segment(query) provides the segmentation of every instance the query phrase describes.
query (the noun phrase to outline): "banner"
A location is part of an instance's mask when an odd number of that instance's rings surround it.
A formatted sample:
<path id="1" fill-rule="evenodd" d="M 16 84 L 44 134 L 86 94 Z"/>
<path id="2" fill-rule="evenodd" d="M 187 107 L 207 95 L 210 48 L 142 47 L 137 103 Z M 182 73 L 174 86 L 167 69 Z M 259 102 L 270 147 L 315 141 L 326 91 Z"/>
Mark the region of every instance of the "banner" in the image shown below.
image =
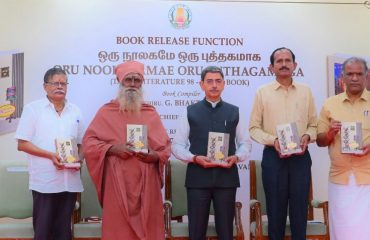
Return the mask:
<path id="1" fill-rule="evenodd" d="M 270 55 L 273 50 L 280 47 L 289 47 L 295 54 L 298 65 L 293 79 L 311 86 L 318 112 L 327 96 L 327 57 L 340 51 L 349 55 L 370 56 L 369 44 L 370 34 L 359 34 L 358 29 L 368 29 L 366 24 L 370 21 L 369 9 L 361 4 L 334 4 L 272 3 L 233 1 L 146 1 L 56 0 L 52 1 L 42 0 L 2 0 L 0 9 L 1 27 L 0 50 L 5 52 L 0 55 L 0 144 L 3 148 L 0 160 L 25 160 L 25 154 L 17 152 L 13 137 L 17 119 L 20 115 L 23 105 L 45 96 L 42 84 L 45 70 L 58 65 L 67 71 L 69 84 L 67 98 L 80 107 L 88 124 L 100 106 L 115 98 L 119 87 L 114 75 L 114 67 L 125 60 L 136 60 L 145 63 L 144 97 L 146 101 L 156 107 L 171 139 L 176 132 L 179 117 L 187 106 L 204 98 L 204 94 L 199 85 L 201 71 L 204 67 L 212 65 L 221 67 L 225 74 L 226 85 L 222 97 L 225 101 L 238 106 L 240 110 L 241 122 L 247 128 L 251 109 L 256 90 L 262 85 L 274 80 L 273 74 L 269 71 Z M 324 201 L 327 197 L 327 179 L 329 164 L 328 151 L 311 143 L 310 148 L 313 164 L 312 170 L 315 196 Z M 241 186 L 236 199 L 243 202 L 242 218 L 246 239 L 248 235 L 249 209 L 249 175 L 248 162 L 238 163 Z M 261 160 L 263 146 L 253 142 L 252 159 Z"/>

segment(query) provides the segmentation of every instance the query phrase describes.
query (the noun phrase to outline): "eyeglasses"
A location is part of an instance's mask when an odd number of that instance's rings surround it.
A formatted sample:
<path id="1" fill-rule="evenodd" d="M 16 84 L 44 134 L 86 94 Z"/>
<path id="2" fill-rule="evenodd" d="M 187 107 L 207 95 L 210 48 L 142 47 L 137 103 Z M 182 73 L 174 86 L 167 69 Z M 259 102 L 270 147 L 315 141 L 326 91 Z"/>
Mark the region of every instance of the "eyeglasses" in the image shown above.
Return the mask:
<path id="1" fill-rule="evenodd" d="M 141 78 L 135 77 L 130 77 L 123 79 L 124 84 L 126 85 L 130 85 L 135 84 L 133 85 L 137 86 L 141 84 L 143 80 Z"/>
<path id="2" fill-rule="evenodd" d="M 47 82 L 44 84 L 48 84 L 54 87 L 59 87 L 57 86 L 66 87 L 68 84 L 68 82 Z"/>

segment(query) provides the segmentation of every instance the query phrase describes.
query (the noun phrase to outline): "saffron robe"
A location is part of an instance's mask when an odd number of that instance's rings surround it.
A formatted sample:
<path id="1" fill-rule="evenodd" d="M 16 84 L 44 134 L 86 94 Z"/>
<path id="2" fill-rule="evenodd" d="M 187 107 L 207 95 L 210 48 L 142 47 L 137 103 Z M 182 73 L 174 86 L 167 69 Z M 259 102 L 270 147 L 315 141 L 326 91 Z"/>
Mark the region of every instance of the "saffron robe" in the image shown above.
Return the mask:
<path id="1" fill-rule="evenodd" d="M 120 111 L 118 102 L 114 100 L 101 107 L 88 128 L 83 139 L 83 149 L 88 169 L 97 190 L 100 203 L 103 209 L 102 224 L 102 239 L 111 240 L 137 240 L 164 240 L 164 233 L 163 200 L 161 190 L 163 183 L 163 167 L 170 155 L 170 141 L 158 114 L 152 105 L 143 104 L 139 115 L 130 114 Z M 157 153 L 160 161 L 153 163 L 146 163 L 134 156 L 124 159 L 111 155 L 107 156 L 107 152 L 112 145 L 126 143 L 127 124 L 139 124 L 147 126 L 148 140 L 148 147 Z"/>

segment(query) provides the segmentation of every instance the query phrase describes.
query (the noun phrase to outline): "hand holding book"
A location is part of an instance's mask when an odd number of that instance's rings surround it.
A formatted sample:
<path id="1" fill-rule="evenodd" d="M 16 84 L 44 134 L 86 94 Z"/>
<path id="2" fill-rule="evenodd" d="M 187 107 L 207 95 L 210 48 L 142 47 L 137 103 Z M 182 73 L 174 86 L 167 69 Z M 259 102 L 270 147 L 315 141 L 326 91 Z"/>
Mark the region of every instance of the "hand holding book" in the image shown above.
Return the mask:
<path id="1" fill-rule="evenodd" d="M 232 167 L 232 166 L 238 162 L 238 157 L 235 155 L 233 155 L 228 157 L 224 160 L 228 163 L 225 165 L 222 164 L 221 167 L 228 168 Z"/>
<path id="2" fill-rule="evenodd" d="M 207 157 L 205 156 L 196 155 L 198 156 L 194 156 L 193 161 L 194 163 L 199 165 L 205 168 L 209 168 L 218 167 L 221 165 L 218 163 L 216 163 Z"/>
<path id="3" fill-rule="evenodd" d="M 213 132 L 209 132 L 208 138 L 207 155 L 208 160 L 211 161 L 219 166 L 222 165 L 227 166 L 229 162 L 225 160 L 228 158 L 229 142 L 230 135 L 227 133 Z"/>
<path id="4" fill-rule="evenodd" d="M 274 146 L 275 150 L 279 153 L 279 157 L 282 158 L 287 158 L 291 156 L 291 154 L 287 154 L 283 155 L 281 153 L 280 144 L 278 138 L 276 138 L 274 142 Z"/>
<path id="5" fill-rule="evenodd" d="M 332 119 L 330 123 L 330 125 L 327 135 L 327 139 L 328 137 L 329 142 L 333 142 L 331 141 L 335 138 L 336 134 L 340 132 L 342 124 L 340 123 L 342 122 Z"/>
<path id="6" fill-rule="evenodd" d="M 362 132 L 362 123 L 360 122 L 342 122 L 340 132 L 341 130 L 341 152 L 345 154 L 352 154 L 362 156 L 363 154 Z"/>
<path id="7" fill-rule="evenodd" d="M 131 149 L 131 144 L 127 143 L 129 144 L 125 143 L 127 144 L 116 144 L 111 147 L 108 151 L 107 154 L 110 155 L 114 155 L 119 157 L 123 159 L 126 159 L 134 155 L 136 153 L 132 150 Z"/>
<path id="8" fill-rule="evenodd" d="M 158 162 L 159 158 L 158 154 L 156 154 L 158 153 L 152 150 L 150 148 L 148 153 L 140 152 L 136 152 L 135 155 L 137 157 L 142 161 L 147 163 L 151 163 Z"/>
<path id="9" fill-rule="evenodd" d="M 288 157 L 293 154 L 298 154 L 304 152 L 302 148 L 301 147 L 305 145 L 305 139 L 303 139 L 303 143 L 298 134 L 297 126 L 295 122 L 292 123 L 276 125 L 277 140 L 275 140 L 274 145 L 275 149 L 279 152 L 281 158 L 284 158 Z"/>
<path id="10" fill-rule="evenodd" d="M 64 168 L 71 169 L 80 169 L 81 167 L 81 162 L 78 156 L 78 148 L 75 139 L 64 138 L 66 139 L 57 138 L 56 140 L 55 138 L 56 152 L 56 157 L 52 159 L 53 162 L 55 166 L 59 169 L 59 167 L 63 166 Z"/>
<path id="11" fill-rule="evenodd" d="M 357 156 L 361 157 L 369 154 L 370 152 L 370 144 L 366 144 L 368 145 L 365 145 L 361 148 L 362 152 L 363 153 L 355 154 L 353 155 Z"/>
<path id="12" fill-rule="evenodd" d="M 61 162 L 62 160 L 58 154 L 56 153 L 52 153 L 52 154 L 50 158 L 50 159 L 53 163 L 53 164 L 56 168 L 57 170 L 61 170 L 65 167 L 64 166 Z"/>
<path id="13" fill-rule="evenodd" d="M 132 124 L 127 124 L 127 136 L 126 140 L 132 151 L 137 152 L 149 153 L 148 146 L 147 131 L 147 127 L 146 125 Z"/>
<path id="14" fill-rule="evenodd" d="M 299 155 L 303 155 L 305 152 L 307 148 L 309 143 L 310 143 L 310 135 L 306 134 L 305 134 L 301 137 L 300 146 L 302 150 L 302 152 L 300 153 L 296 153 Z"/>

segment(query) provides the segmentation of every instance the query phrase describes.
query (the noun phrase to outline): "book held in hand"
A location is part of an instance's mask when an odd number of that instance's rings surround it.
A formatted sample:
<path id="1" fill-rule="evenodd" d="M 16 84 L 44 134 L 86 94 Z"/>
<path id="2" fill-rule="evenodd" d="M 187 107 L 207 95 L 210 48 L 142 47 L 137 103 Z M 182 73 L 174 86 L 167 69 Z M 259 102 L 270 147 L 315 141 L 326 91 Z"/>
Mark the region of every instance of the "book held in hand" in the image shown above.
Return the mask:
<path id="1" fill-rule="evenodd" d="M 359 154 L 363 153 L 362 146 L 362 123 L 360 122 L 342 122 L 341 129 L 341 152 L 344 153 L 355 154 Z"/>
<path id="2" fill-rule="evenodd" d="M 58 155 L 59 155 L 61 159 L 61 163 L 63 164 L 65 168 L 79 168 L 81 167 L 81 163 L 78 156 L 78 151 L 77 142 L 73 139 L 55 139 L 56 151 Z"/>
<path id="3" fill-rule="evenodd" d="M 295 122 L 292 123 L 284 124 L 277 125 L 276 128 L 277 135 L 279 144 L 280 145 L 281 155 L 288 155 L 302 152 L 302 150 L 300 146 L 300 138 L 298 134 L 297 126 Z"/>
<path id="4" fill-rule="evenodd" d="M 127 124 L 127 143 L 131 144 L 133 146 L 129 148 L 136 152 L 141 152 L 148 153 L 148 149 L 147 132 L 147 126 L 145 125 Z"/>
<path id="5" fill-rule="evenodd" d="M 227 162 L 225 161 L 228 156 L 229 144 L 229 134 L 227 133 L 211 132 L 209 132 L 208 141 L 207 153 L 207 157 L 215 163 L 220 164 L 227 164 Z"/>

